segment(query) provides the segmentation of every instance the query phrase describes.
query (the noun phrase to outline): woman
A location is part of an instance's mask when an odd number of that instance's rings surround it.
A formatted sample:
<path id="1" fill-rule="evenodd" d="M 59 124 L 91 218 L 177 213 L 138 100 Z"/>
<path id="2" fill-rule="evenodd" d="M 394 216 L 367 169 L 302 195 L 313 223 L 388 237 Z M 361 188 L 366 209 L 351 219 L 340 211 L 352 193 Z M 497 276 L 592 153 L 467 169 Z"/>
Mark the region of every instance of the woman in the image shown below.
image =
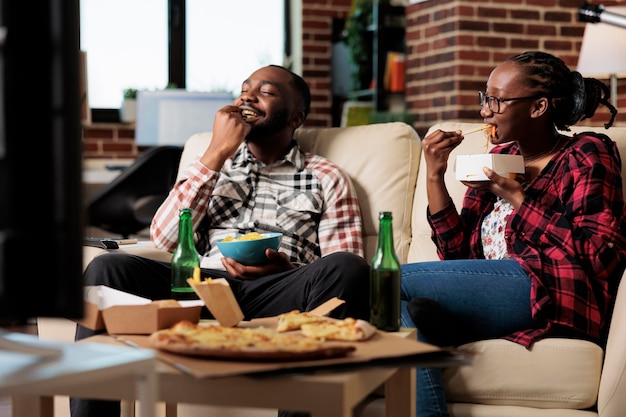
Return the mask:
<path id="1" fill-rule="evenodd" d="M 564 336 L 584 339 L 603 344 L 617 285 L 626 265 L 626 207 L 622 191 L 621 160 L 614 143 L 606 136 L 589 133 L 567 136 L 561 133 L 582 119 L 592 117 L 600 103 L 611 109 L 611 119 L 605 126 L 611 126 L 617 111 L 608 101 L 608 88 L 598 80 L 586 78 L 568 68 L 562 60 L 549 54 L 535 51 L 510 57 L 491 72 L 485 92 L 479 93 L 482 118 L 495 129 L 491 139 L 494 153 L 522 154 L 526 168 L 525 178 L 520 181 L 502 177 L 484 167 L 488 182 L 464 182 L 468 189 L 459 215 L 446 188 L 444 177 L 450 152 L 464 140 L 461 132 L 436 131 L 422 141 L 427 168 L 428 218 L 441 261 L 403 265 L 402 297 L 407 306 L 403 313 L 403 326 L 417 326 L 420 340 L 440 346 L 457 345 L 472 341 L 502 337 L 528 347 L 545 336 Z M 418 369 L 417 413 L 419 417 L 448 415 L 439 369 Z"/>

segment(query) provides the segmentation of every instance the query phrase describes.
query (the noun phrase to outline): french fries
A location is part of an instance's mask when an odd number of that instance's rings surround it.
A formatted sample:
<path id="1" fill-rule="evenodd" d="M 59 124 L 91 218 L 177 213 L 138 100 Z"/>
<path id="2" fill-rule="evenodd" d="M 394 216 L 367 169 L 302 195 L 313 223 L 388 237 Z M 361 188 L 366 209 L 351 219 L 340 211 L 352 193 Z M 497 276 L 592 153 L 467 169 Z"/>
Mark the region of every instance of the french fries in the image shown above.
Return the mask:
<path id="1" fill-rule="evenodd" d="M 193 276 L 193 277 L 189 278 L 196 284 L 208 283 L 212 281 L 212 278 L 208 277 L 203 280 L 202 280 L 201 276 L 201 272 L 199 267 L 195 267 L 194 269 Z"/>

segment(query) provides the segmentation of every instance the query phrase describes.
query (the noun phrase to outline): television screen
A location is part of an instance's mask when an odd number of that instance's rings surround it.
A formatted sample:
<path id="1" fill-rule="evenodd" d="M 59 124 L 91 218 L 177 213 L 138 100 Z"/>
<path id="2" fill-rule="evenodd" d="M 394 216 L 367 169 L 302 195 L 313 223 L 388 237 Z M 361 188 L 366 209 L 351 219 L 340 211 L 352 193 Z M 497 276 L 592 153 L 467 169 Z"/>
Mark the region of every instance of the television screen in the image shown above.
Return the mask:
<path id="1" fill-rule="evenodd" d="M 17 1 L 13 0 L 0 0 L 0 278 L 0 318 L 6 321 L 40 316 L 77 318 L 83 315 L 82 254 L 81 159 L 82 144 L 81 139 L 79 81 L 79 18 L 78 0 Z"/>

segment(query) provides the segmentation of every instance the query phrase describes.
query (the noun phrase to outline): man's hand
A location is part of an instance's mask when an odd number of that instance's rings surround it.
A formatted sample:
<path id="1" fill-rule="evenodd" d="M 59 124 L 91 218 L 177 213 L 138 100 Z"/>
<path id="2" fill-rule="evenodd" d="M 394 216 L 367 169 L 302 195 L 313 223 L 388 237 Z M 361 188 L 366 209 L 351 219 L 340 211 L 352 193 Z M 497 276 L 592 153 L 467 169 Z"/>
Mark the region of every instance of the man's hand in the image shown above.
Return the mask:
<path id="1" fill-rule="evenodd" d="M 219 171 L 222 167 L 225 160 L 233 155 L 251 130 L 251 125 L 246 123 L 241 113 L 241 108 L 234 106 L 225 106 L 216 113 L 214 120 L 212 135 L 212 139 L 207 149 L 201 158 L 201 162 L 209 168 L 215 171 Z"/>
<path id="2" fill-rule="evenodd" d="M 242 279 L 254 279 L 259 277 L 294 269 L 296 269 L 296 266 L 290 262 L 288 256 L 285 254 L 272 249 L 266 249 L 265 254 L 268 260 L 266 264 L 255 266 L 247 266 L 240 263 L 231 258 L 222 258 L 221 261 L 226 270 L 232 277 Z"/>

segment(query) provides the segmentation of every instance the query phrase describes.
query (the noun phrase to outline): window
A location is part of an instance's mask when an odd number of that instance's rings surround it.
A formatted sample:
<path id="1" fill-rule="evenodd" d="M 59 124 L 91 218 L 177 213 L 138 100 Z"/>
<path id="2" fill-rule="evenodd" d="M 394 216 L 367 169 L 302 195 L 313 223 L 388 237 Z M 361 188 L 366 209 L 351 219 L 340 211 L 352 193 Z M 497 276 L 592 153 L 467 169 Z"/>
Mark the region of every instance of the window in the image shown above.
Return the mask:
<path id="1" fill-rule="evenodd" d="M 167 0 L 81 0 L 80 6 L 81 14 L 81 49 L 87 53 L 88 100 L 90 108 L 119 108 L 122 100 L 123 90 L 127 88 L 148 89 L 166 88 L 168 81 L 168 41 Z"/>
<path id="2" fill-rule="evenodd" d="M 226 2 L 207 0 L 81 0 L 81 49 L 87 53 L 88 98 L 94 121 L 112 121 L 99 116 L 108 111 L 109 117 L 120 107 L 124 89 L 131 88 L 157 91 L 172 85 L 192 91 L 238 93 L 243 79 L 259 66 L 270 64 L 283 64 L 284 58 L 288 53 L 286 24 L 289 20 L 289 0 L 230 0 Z"/>
<path id="3" fill-rule="evenodd" d="M 283 0 L 230 0 L 226 2 L 219 2 L 203 0 L 187 0 L 186 16 L 187 59 L 186 72 L 187 89 L 191 91 L 225 91 L 239 93 L 242 81 L 253 71 L 262 66 L 270 64 L 283 64 L 284 38 Z"/>

